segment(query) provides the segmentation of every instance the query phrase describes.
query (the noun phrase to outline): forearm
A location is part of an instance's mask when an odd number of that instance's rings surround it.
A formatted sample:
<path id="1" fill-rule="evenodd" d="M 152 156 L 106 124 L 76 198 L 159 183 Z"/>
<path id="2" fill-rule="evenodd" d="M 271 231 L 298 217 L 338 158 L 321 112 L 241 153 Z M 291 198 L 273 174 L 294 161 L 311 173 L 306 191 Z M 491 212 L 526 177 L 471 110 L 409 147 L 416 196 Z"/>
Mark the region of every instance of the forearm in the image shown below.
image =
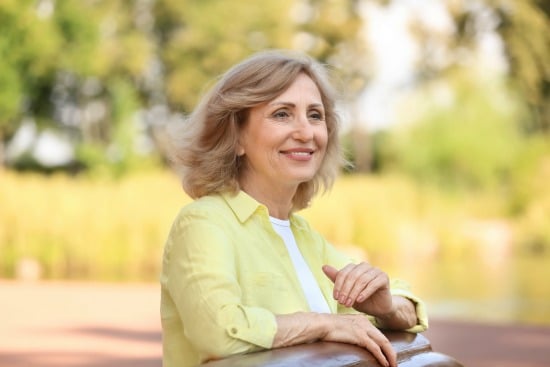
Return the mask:
<path id="1" fill-rule="evenodd" d="M 285 347 L 300 344 L 312 342 L 322 339 L 326 333 L 324 315 L 311 312 L 300 312 L 286 315 L 276 315 L 277 329 L 273 342 L 273 348 Z"/>
<path id="2" fill-rule="evenodd" d="M 387 338 L 363 315 L 356 314 L 352 315 L 324 314 L 309 313 L 298 313 L 287 315 L 276 316 L 276 320 L 278 329 L 274 338 L 272 348 L 284 347 L 313 342 L 319 340 L 353 344 L 364 348 L 371 352 L 381 365 L 396 367 L 396 354 Z"/>
<path id="3" fill-rule="evenodd" d="M 384 315 L 373 315 L 376 319 L 377 326 L 382 329 L 395 330 L 405 330 L 413 327 L 418 323 L 415 305 L 412 301 L 404 297 L 394 295 L 392 298 L 392 311 Z"/>

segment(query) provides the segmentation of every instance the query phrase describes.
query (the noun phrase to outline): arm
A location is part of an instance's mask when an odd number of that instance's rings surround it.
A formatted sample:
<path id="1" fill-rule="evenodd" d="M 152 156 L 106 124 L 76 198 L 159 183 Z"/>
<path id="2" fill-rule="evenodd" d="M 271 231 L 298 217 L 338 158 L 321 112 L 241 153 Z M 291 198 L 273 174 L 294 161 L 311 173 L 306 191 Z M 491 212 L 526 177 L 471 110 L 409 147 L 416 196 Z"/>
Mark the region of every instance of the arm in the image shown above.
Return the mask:
<path id="1" fill-rule="evenodd" d="M 164 290 L 171 297 L 163 311 L 162 318 L 178 324 L 182 323 L 184 334 L 176 337 L 186 338 L 201 355 L 210 358 L 220 358 L 233 354 L 251 352 L 271 347 L 277 326 L 274 314 L 267 309 L 247 306 L 242 303 L 242 292 L 237 275 L 234 248 L 223 229 L 208 218 L 196 214 L 190 215 L 185 214 L 178 217 L 172 229 L 165 248 L 161 281 Z"/>
<path id="2" fill-rule="evenodd" d="M 341 304 L 347 307 L 352 307 L 358 311 L 375 317 L 375 322 L 378 327 L 386 329 L 398 330 L 421 331 L 425 329 L 427 325 L 424 309 L 421 304 L 417 311 L 418 300 L 410 295 L 417 303 L 412 302 L 407 290 L 398 287 L 396 293 L 390 287 L 390 282 L 387 274 L 365 262 L 358 264 L 349 264 L 339 271 L 328 265 L 323 267 L 323 271 L 334 283 L 334 298 Z M 422 317 L 418 317 L 419 313 Z"/>
<path id="3" fill-rule="evenodd" d="M 375 315 L 377 326 L 382 329 L 395 330 L 406 330 L 414 327 L 418 322 L 415 306 L 410 299 L 399 296 L 392 295 L 392 310 L 388 313 L 384 315 Z"/>
<path id="4" fill-rule="evenodd" d="M 285 347 L 300 344 L 308 343 L 320 340 L 353 344 L 363 347 L 371 352 L 381 365 L 389 367 L 393 367 L 397 366 L 397 359 L 396 354 L 389 340 L 365 317 L 361 315 L 320 314 L 308 312 L 289 314 L 276 316 L 277 324 L 277 331 L 273 343 L 273 348 Z"/>

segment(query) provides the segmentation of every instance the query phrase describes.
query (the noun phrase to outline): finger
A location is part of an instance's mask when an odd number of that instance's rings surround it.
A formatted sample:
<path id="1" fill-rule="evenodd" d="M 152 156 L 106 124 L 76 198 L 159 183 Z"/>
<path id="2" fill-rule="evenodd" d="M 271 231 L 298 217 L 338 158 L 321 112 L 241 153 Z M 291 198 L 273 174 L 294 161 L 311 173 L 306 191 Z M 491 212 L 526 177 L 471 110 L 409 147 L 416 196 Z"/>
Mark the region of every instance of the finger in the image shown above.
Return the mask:
<path id="1" fill-rule="evenodd" d="M 382 350 L 387 359 L 389 363 L 390 367 L 397 367 L 397 354 L 389 341 L 388 340 L 387 346 L 385 343 L 382 347 Z"/>
<path id="2" fill-rule="evenodd" d="M 363 345 L 376 359 L 380 364 L 380 365 L 384 366 L 389 367 L 389 362 L 385 355 L 384 354 L 380 346 L 373 340 L 369 338 L 368 338 L 364 341 Z"/>
<path id="3" fill-rule="evenodd" d="M 385 346 L 385 342 L 381 340 L 376 340 L 368 335 L 363 342 L 363 346 L 368 350 L 379 363 L 383 366 L 389 367 L 392 362 L 390 361 L 391 355 L 389 358 L 386 354 L 387 347 Z M 390 346 L 391 348 L 391 343 Z"/>
<path id="4" fill-rule="evenodd" d="M 397 365 L 397 355 L 393 347 L 388 339 L 384 336 L 384 340 L 379 344 L 381 350 L 389 363 L 389 366 L 394 367 L 398 366 Z"/>
<path id="5" fill-rule="evenodd" d="M 323 271 L 326 276 L 334 283 L 338 274 L 338 270 L 335 268 L 329 265 L 324 265 L 322 268 Z"/>
<path id="6" fill-rule="evenodd" d="M 393 347 L 390 342 L 383 333 L 379 330 L 375 328 L 370 332 L 368 334 L 371 339 L 377 346 L 380 354 L 375 356 L 378 360 L 382 362 L 387 362 L 383 365 L 395 367 L 397 364 L 397 358 L 396 353 Z"/>
<path id="7" fill-rule="evenodd" d="M 346 306 L 351 307 L 357 302 L 361 302 L 366 299 L 366 295 L 370 287 L 372 282 L 377 278 L 379 270 L 376 268 L 371 267 L 359 274 L 358 278 L 354 281 L 353 287 L 350 291 L 348 295 L 349 303 L 346 303 Z"/>
<path id="8" fill-rule="evenodd" d="M 371 275 L 373 277 L 370 280 L 360 292 L 357 297 L 357 302 L 363 302 L 375 293 L 381 289 L 385 289 L 389 288 L 389 279 L 386 273 L 383 272 L 376 268 Z"/>
<path id="9" fill-rule="evenodd" d="M 336 300 L 343 305 L 347 298 L 347 293 L 343 293 L 343 288 L 346 283 L 346 279 L 348 274 L 352 271 L 356 264 L 349 264 L 345 266 L 345 267 L 338 271 L 334 284 L 333 296 L 335 300 Z"/>
<path id="10" fill-rule="evenodd" d="M 359 293 L 360 293 L 370 280 L 370 277 L 369 273 L 372 268 L 371 265 L 365 262 L 356 265 L 347 272 L 345 280 L 340 290 L 339 302 L 347 307 L 351 307 L 354 303 Z"/>

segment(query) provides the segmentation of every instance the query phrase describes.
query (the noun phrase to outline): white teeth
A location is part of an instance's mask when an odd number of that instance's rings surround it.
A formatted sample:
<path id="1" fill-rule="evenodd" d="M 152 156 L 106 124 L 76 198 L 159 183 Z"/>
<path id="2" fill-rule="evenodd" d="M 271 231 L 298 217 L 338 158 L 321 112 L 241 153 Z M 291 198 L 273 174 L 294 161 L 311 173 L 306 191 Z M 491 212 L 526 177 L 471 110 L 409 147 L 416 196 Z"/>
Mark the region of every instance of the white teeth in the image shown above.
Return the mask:
<path id="1" fill-rule="evenodd" d="M 311 154 L 308 152 L 290 152 L 291 156 L 292 155 L 307 156 Z"/>

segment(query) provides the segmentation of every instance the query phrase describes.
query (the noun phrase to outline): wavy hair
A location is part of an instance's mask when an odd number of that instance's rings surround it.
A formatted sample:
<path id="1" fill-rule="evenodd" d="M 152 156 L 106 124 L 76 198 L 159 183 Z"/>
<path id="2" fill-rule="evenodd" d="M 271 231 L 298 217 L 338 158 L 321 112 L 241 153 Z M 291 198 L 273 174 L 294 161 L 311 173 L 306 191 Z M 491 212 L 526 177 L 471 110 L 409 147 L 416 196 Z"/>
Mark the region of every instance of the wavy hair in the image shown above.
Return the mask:
<path id="1" fill-rule="evenodd" d="M 293 210 L 299 210 L 308 206 L 311 199 L 322 188 L 324 192 L 332 186 L 343 160 L 339 145 L 338 132 L 339 119 L 335 109 L 336 96 L 325 68 L 309 56 L 280 51 L 264 51 L 251 56 L 228 70 L 202 99 L 191 115 L 170 131 L 171 149 L 171 161 L 180 174 L 185 192 L 194 199 L 210 194 L 226 192 L 236 193 L 240 190 L 239 177 L 243 157 L 237 157 L 236 150 L 240 131 L 247 119 L 250 108 L 272 100 L 289 88 L 299 74 L 303 73 L 312 79 L 320 93 L 325 111 L 325 117 L 328 133 L 328 142 L 325 156 L 319 170 L 311 180 L 300 184 L 293 199 Z"/>

